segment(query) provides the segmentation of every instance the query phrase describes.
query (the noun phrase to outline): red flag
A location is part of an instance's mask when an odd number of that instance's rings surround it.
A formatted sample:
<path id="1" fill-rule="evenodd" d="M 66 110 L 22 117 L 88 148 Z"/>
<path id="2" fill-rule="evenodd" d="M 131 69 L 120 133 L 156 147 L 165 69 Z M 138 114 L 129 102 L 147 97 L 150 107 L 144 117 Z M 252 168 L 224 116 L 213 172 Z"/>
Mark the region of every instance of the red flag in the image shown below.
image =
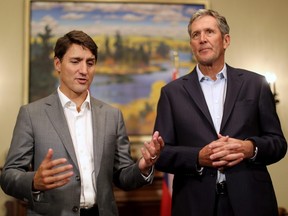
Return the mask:
<path id="1" fill-rule="evenodd" d="M 179 69 L 175 68 L 172 73 L 172 80 L 176 80 L 178 78 L 179 74 L 178 70 Z"/>
<path id="2" fill-rule="evenodd" d="M 162 188 L 162 196 L 160 214 L 162 216 L 171 216 L 172 200 L 172 185 L 174 174 L 164 173 L 163 177 Z"/>

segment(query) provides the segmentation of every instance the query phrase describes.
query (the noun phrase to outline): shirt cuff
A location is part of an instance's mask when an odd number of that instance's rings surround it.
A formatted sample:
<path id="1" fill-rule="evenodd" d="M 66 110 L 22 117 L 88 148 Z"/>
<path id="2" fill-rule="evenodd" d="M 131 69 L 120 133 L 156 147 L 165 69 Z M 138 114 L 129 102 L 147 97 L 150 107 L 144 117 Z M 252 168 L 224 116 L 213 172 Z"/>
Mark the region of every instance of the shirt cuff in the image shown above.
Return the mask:
<path id="1" fill-rule="evenodd" d="M 197 164 L 196 167 L 196 172 L 200 175 L 202 175 L 204 167 L 199 167 Z"/>
<path id="2" fill-rule="evenodd" d="M 258 148 L 259 147 L 255 146 L 254 154 L 250 159 L 250 161 L 255 161 L 256 158 L 258 153 Z"/>
<path id="3" fill-rule="evenodd" d="M 149 182 L 153 180 L 154 166 L 154 164 L 151 168 L 150 172 L 148 176 L 146 176 L 141 173 L 141 174 L 145 181 Z"/>
<path id="4" fill-rule="evenodd" d="M 34 201 L 39 202 L 41 197 L 41 191 L 32 191 L 33 199 Z"/>

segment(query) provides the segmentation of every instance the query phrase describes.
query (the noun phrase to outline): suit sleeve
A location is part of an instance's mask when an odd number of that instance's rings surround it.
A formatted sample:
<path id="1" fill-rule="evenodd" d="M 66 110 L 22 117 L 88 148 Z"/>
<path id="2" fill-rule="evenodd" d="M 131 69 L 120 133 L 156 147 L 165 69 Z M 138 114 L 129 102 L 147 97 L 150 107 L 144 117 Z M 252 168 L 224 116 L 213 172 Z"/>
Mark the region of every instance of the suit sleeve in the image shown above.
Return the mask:
<path id="1" fill-rule="evenodd" d="M 260 135 L 258 136 L 252 136 L 248 138 L 253 140 L 258 148 L 258 153 L 254 163 L 258 163 L 268 165 L 277 162 L 285 156 L 287 149 L 287 144 L 284 136 L 282 131 L 280 121 L 278 117 L 275 104 L 273 95 L 267 82 L 263 79 L 259 99 L 258 105 L 259 109 Z"/>
<path id="2" fill-rule="evenodd" d="M 29 201 L 33 202 L 32 191 L 32 183 L 35 172 L 30 171 L 30 167 L 33 159 L 33 154 L 34 142 L 32 134 L 32 129 L 28 111 L 25 106 L 20 108 L 15 127 L 13 132 L 13 136 L 11 144 L 6 161 L 1 176 L 1 186 L 4 192 L 14 197 L 25 201 Z"/>
<path id="3" fill-rule="evenodd" d="M 130 190 L 138 188 L 151 182 L 145 180 L 141 174 L 140 170 L 138 166 L 138 162 L 134 163 L 131 157 L 130 150 L 130 143 L 126 131 L 125 123 L 124 122 L 122 113 L 118 109 L 115 116 L 117 128 L 116 147 L 115 151 L 114 170 L 114 174 L 113 178 L 116 186 L 124 190 Z"/>

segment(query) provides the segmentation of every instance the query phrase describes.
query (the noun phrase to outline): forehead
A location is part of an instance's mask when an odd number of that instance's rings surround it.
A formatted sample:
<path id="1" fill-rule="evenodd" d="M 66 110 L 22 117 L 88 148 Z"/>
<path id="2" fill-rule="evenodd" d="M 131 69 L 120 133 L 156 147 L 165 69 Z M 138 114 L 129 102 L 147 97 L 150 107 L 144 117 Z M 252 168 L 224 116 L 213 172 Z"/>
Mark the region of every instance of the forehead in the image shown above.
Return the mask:
<path id="1" fill-rule="evenodd" d="M 94 57 L 94 56 L 90 50 L 86 47 L 76 44 L 71 44 L 71 45 L 67 50 L 64 56 L 65 58 L 65 56 L 70 58 L 84 56 L 89 57 L 91 57 L 89 58 Z"/>
<path id="2" fill-rule="evenodd" d="M 215 18 L 211 16 L 207 15 L 205 16 L 200 17 L 195 20 L 194 21 L 191 25 L 191 28 L 192 32 L 197 31 L 201 31 L 199 30 L 211 28 L 212 29 L 219 29 L 218 24 Z"/>

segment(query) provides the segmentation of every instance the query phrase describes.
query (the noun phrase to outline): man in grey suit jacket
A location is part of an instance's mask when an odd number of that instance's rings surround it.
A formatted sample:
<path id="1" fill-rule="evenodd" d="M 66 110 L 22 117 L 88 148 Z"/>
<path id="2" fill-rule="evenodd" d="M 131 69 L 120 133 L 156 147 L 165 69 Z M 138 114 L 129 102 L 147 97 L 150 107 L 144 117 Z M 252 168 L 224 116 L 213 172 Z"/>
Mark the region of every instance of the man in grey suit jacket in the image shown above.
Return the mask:
<path id="1" fill-rule="evenodd" d="M 263 76 L 249 71 L 233 68 L 226 64 L 224 60 L 224 54 L 230 43 L 229 28 L 225 18 L 213 10 L 198 10 L 192 17 L 188 26 L 191 48 L 198 63 L 192 72 L 168 84 L 162 88 L 158 105 L 155 129 L 160 132 L 165 142 L 165 146 L 154 168 L 174 174 L 172 202 L 172 216 L 278 216 L 277 203 L 271 179 L 266 166 L 277 162 L 285 156 L 287 149 L 287 144 L 282 132 L 279 120 L 276 111 L 274 99 L 268 84 Z"/>
<path id="2" fill-rule="evenodd" d="M 1 177 L 1 187 L 7 194 L 28 202 L 28 215 L 46 215 L 55 216 L 88 215 L 117 216 L 118 212 L 113 193 L 113 183 L 120 188 L 127 190 L 135 189 L 152 182 L 153 176 L 153 166 L 164 144 L 158 132 L 154 133 L 150 142 L 145 142 L 141 151 L 143 156 L 135 164 L 130 156 L 129 143 L 122 115 L 120 111 L 90 96 L 88 89 L 93 79 L 97 57 L 97 46 L 90 36 L 81 31 L 72 31 L 57 40 L 55 48 L 54 66 L 60 77 L 60 85 L 56 92 L 45 98 L 21 107 L 17 119 L 9 152 Z"/>

